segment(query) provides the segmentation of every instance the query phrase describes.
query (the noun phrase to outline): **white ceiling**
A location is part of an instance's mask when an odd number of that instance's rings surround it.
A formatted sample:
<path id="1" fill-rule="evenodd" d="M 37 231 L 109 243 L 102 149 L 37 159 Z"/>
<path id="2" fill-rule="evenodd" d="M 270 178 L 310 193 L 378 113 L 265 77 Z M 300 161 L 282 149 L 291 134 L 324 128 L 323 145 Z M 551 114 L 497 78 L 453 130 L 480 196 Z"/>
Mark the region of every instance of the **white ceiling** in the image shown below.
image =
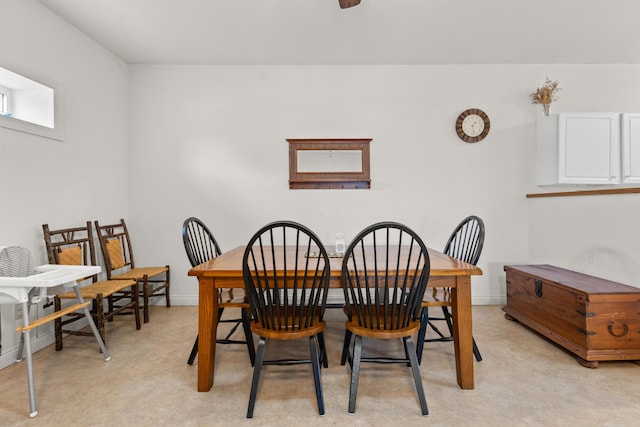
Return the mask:
<path id="1" fill-rule="evenodd" d="M 348 9 L 339 9 L 338 0 L 38 0 L 43 4 L 117 55 L 127 63 L 180 64 L 420 64 L 543 63 L 587 64 L 608 63 L 640 63 L 640 0 L 362 0 L 361 5 Z"/>

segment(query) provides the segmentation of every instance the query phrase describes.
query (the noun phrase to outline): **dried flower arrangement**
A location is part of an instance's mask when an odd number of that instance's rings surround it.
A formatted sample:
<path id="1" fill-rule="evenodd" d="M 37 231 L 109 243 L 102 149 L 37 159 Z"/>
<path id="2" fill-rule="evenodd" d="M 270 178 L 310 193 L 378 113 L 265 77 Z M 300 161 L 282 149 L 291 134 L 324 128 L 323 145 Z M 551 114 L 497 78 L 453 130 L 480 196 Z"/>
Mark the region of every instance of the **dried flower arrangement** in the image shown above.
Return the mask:
<path id="1" fill-rule="evenodd" d="M 545 82 L 543 86 L 537 88 L 535 92 L 530 94 L 533 103 L 542 105 L 545 116 L 549 116 L 549 109 L 552 102 L 557 100 L 557 93 L 562 89 L 558 87 L 559 83 L 558 81 L 552 81 L 547 77 Z"/>

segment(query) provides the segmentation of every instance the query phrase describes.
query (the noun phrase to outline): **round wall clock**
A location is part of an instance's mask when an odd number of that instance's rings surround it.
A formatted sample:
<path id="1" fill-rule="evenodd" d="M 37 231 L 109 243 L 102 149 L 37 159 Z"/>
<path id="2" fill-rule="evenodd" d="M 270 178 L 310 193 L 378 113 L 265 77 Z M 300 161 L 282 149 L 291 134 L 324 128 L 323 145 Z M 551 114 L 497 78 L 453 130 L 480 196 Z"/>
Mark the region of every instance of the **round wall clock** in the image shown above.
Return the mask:
<path id="1" fill-rule="evenodd" d="M 480 141 L 486 137 L 490 129 L 490 121 L 488 116 L 481 110 L 476 108 L 472 108 L 464 111 L 459 115 L 456 121 L 456 131 L 459 137 L 464 141 L 468 143 L 474 143 Z"/>

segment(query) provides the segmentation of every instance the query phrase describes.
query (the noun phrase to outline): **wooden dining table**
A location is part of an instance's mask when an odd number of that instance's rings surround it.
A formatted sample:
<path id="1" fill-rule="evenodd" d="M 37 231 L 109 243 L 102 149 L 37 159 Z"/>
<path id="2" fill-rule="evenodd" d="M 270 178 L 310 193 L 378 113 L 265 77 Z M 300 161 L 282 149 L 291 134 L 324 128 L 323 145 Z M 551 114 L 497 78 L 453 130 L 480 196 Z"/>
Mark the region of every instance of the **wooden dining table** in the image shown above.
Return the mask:
<path id="1" fill-rule="evenodd" d="M 199 287 L 198 334 L 198 357 L 197 390 L 201 392 L 209 391 L 214 384 L 215 362 L 218 316 L 218 288 L 244 288 L 242 269 L 242 262 L 245 246 L 235 248 L 189 270 L 188 275 L 198 277 Z M 429 247 L 430 267 L 430 276 L 427 287 L 444 287 L 451 288 L 454 345 L 457 381 L 461 389 L 474 389 L 474 382 L 471 289 L 471 275 L 482 275 L 482 270 L 475 266 L 458 260 Z M 330 288 L 342 288 L 341 278 L 342 272 L 342 258 L 331 257 L 330 259 L 331 267 Z"/>

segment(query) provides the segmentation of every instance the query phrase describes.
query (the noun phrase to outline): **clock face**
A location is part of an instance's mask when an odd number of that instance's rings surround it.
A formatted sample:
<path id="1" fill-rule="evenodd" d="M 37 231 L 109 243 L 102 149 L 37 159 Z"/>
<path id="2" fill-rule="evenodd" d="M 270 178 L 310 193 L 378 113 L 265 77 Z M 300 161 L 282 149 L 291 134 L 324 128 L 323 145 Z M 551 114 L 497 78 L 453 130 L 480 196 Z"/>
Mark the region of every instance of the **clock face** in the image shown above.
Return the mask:
<path id="1" fill-rule="evenodd" d="M 476 137 L 481 134 L 484 129 L 484 123 L 482 119 L 479 115 L 475 114 L 471 114 L 464 118 L 462 122 L 462 129 L 464 133 L 471 137 Z"/>
<path id="2" fill-rule="evenodd" d="M 486 137 L 490 129 L 490 121 L 488 116 L 482 110 L 475 108 L 464 110 L 459 116 L 456 122 L 456 131 L 459 137 L 465 142 L 472 143 L 480 141 Z"/>

